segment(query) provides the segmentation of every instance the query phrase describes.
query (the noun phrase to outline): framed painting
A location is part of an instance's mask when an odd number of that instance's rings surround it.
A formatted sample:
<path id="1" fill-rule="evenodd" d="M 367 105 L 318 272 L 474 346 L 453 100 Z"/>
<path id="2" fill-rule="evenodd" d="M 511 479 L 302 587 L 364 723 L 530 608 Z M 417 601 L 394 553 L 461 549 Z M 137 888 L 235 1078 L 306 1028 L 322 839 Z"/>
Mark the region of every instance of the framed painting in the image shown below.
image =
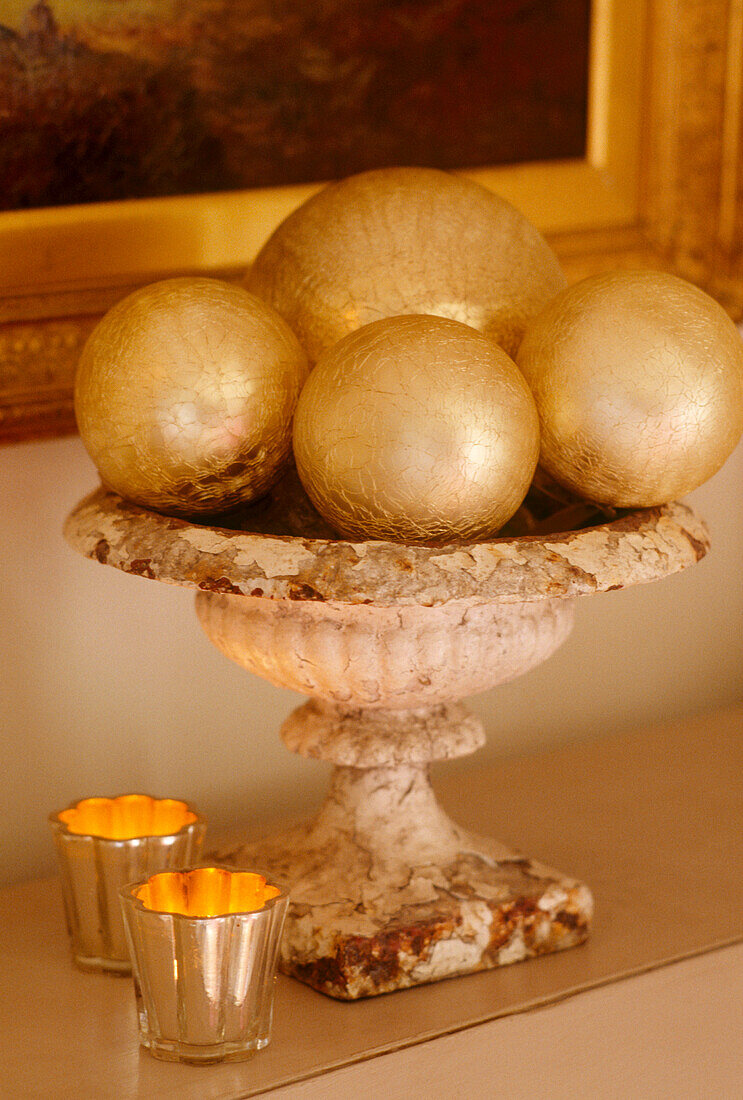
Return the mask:
<path id="1" fill-rule="evenodd" d="M 738 316 L 743 306 L 741 131 L 743 120 L 743 10 L 732 0 L 505 0 L 497 5 L 487 0 L 333 0 L 314 6 L 303 0 L 120 0 L 6 0 L 0 7 L 0 439 L 9 440 L 55 435 L 75 430 L 70 390 L 81 346 L 100 314 L 130 289 L 156 279 L 187 271 L 237 278 L 278 222 L 326 180 L 384 164 L 418 163 L 464 172 L 512 201 L 549 237 L 571 279 L 614 266 L 653 266 L 671 269 L 704 286 Z"/>

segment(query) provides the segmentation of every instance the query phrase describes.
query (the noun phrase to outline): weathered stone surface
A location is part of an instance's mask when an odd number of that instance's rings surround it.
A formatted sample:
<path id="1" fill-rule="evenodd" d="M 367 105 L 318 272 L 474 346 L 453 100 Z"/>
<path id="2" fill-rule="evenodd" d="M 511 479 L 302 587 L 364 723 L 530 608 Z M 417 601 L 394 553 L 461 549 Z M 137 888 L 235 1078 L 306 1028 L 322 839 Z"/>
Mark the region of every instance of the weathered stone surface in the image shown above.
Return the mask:
<path id="1" fill-rule="evenodd" d="M 450 821 L 437 804 L 428 779 L 428 762 L 471 752 L 482 742 L 482 727 L 457 700 L 527 671 L 546 658 L 570 633 L 575 597 L 658 579 L 698 561 L 708 550 L 707 530 L 690 509 L 678 503 L 631 513 L 595 527 L 435 548 L 378 542 L 351 543 L 326 538 L 289 482 L 276 495 L 240 517 L 241 530 L 190 523 L 146 511 L 101 488 L 76 507 L 65 526 L 69 543 L 89 557 L 135 575 L 196 588 L 198 616 L 211 640 L 230 658 L 266 679 L 313 697 L 286 721 L 282 733 L 292 751 L 336 762 L 328 797 L 315 820 L 267 840 L 218 853 L 219 858 L 265 870 L 291 887 L 292 898 L 282 950 L 282 968 L 332 997 L 353 999 L 512 962 L 577 944 L 587 936 L 594 905 L 589 888 L 487 839 L 470 835 Z"/>
<path id="2" fill-rule="evenodd" d="M 201 591 L 196 598 L 197 614 L 210 640 L 230 659 L 274 684 L 350 708 L 410 708 L 457 700 L 514 678 L 545 660 L 567 638 L 573 623 L 574 600 L 562 599 L 506 603 L 460 600 L 434 606 L 388 606 L 311 601 L 274 600 Z"/>
<path id="3" fill-rule="evenodd" d="M 336 767 L 328 799 L 313 822 L 260 842 L 218 852 L 218 860 L 269 869 L 274 879 L 291 883 L 292 899 L 282 945 L 281 968 L 322 992 L 340 999 L 355 999 L 506 964 L 575 945 L 587 937 L 594 908 L 589 888 L 495 842 L 466 832 L 453 824 L 438 806 L 429 782 L 427 765 L 404 764 L 393 767 Z"/>
<path id="4" fill-rule="evenodd" d="M 291 751 L 309 758 L 328 760 L 338 764 L 361 768 L 418 763 L 454 758 L 472 753 L 485 743 L 483 724 L 460 703 L 404 710 L 356 708 L 352 710 L 316 699 L 312 699 L 292 713 L 281 726 L 281 737 Z"/>
<path id="5" fill-rule="evenodd" d="M 434 548 L 371 541 L 358 543 L 293 535 L 269 535 L 189 523 L 142 509 L 101 488 L 77 505 L 68 520 L 64 532 L 71 545 L 87 556 L 130 573 L 203 590 L 290 600 L 336 601 L 341 603 L 432 606 L 476 596 L 480 601 L 517 602 L 582 595 L 650 581 L 672 574 L 699 560 L 709 548 L 706 527 L 687 506 L 676 503 L 629 513 L 612 522 L 578 531 Z"/>

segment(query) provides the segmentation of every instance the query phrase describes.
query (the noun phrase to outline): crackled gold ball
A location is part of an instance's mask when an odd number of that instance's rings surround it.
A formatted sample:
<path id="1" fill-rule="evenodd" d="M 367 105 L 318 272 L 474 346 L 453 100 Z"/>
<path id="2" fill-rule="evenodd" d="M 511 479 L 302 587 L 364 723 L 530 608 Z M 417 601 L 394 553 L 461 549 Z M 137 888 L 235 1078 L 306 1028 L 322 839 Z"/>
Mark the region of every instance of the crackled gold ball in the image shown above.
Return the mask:
<path id="1" fill-rule="evenodd" d="M 743 433 L 743 342 L 732 321 L 719 304 L 697 287 L 672 275 L 651 271 L 617 271 L 588 278 L 559 294 L 529 326 L 516 361 L 532 389 L 540 416 L 542 441 L 540 463 L 560 484 L 591 500 L 617 507 L 643 507 L 667 502 L 696 488 L 720 469 Z"/>
<path id="2" fill-rule="evenodd" d="M 304 352 L 284 320 L 269 306 L 240 287 L 208 278 L 175 278 L 143 287 L 114 306 L 93 331 L 82 353 L 75 384 L 75 410 L 81 437 L 106 486 L 141 505 L 169 513 L 189 516 L 214 513 L 258 497 L 271 486 L 291 452 L 291 419 L 309 367 Z"/>
<path id="3" fill-rule="evenodd" d="M 516 511 L 528 489 L 538 458 L 538 418 L 532 396 L 515 364 L 496 344 L 468 326 L 452 320 L 429 316 L 408 315 L 375 321 L 344 338 L 320 358 L 300 396 L 294 423 L 294 451 L 300 478 L 317 510 L 339 533 L 356 540 L 369 538 L 415 543 L 436 543 L 483 538 L 495 532 Z"/>
<path id="4" fill-rule="evenodd" d="M 458 320 L 486 333 L 513 356 L 526 324 L 566 283 L 555 256 L 533 225 L 508 202 L 476 183 L 440 170 L 408 167 L 380 169 L 362 173 L 326 187 L 289 216 L 264 245 L 247 277 L 247 288 L 267 300 L 288 322 L 313 361 L 345 335 L 375 320 L 399 314 L 428 314 Z"/>

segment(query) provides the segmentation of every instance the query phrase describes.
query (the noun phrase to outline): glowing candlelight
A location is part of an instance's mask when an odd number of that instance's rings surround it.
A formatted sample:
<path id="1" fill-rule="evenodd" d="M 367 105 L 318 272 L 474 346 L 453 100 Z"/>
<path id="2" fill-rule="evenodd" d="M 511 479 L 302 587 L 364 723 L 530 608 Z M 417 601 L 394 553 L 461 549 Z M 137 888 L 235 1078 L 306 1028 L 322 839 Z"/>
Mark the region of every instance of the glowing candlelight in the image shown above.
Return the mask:
<path id="1" fill-rule="evenodd" d="M 185 916 L 205 918 L 244 912 L 252 912 L 263 908 L 267 901 L 278 896 L 281 892 L 278 887 L 267 884 L 265 877 L 254 872 L 232 871 L 217 867 L 204 867 L 182 872 L 165 872 L 151 876 L 145 884 L 135 889 L 134 894 L 145 908 L 155 911 L 181 914 Z"/>
<path id="2" fill-rule="evenodd" d="M 182 829 L 197 821 L 198 815 L 183 801 L 172 799 L 157 799 L 143 794 L 125 794 L 113 798 L 95 797 L 82 800 L 57 815 L 59 820 L 65 824 L 69 832 L 78 835 L 92 835 L 114 840 L 122 840 L 148 836 L 164 836 L 178 833 Z"/>
<path id="3" fill-rule="evenodd" d="M 149 873 L 192 866 L 198 858 L 206 827 L 205 819 L 184 801 L 169 798 L 161 799 L 133 792 L 113 797 L 88 797 L 50 815 L 49 820 L 53 832 L 61 875 L 66 918 L 75 962 L 81 969 L 128 973 L 131 969 L 118 897 L 120 886 Z"/>
<path id="4" fill-rule="evenodd" d="M 280 939 L 288 901 L 287 893 L 256 872 L 210 866 L 184 871 L 162 872 L 121 889 L 120 896 L 132 961 L 141 1042 L 156 1058 L 198 1063 L 248 1058 L 267 1044 L 270 1037 L 274 983 Z"/>

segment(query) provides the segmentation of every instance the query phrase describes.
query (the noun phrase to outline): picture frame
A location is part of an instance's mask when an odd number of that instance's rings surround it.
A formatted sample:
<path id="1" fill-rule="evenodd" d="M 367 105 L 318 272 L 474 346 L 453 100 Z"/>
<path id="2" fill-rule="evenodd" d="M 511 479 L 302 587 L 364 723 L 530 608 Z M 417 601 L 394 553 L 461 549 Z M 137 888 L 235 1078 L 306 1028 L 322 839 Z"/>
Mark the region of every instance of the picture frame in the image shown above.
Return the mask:
<path id="1" fill-rule="evenodd" d="M 650 267 L 672 271 L 707 289 L 737 320 L 743 310 L 743 182 L 741 171 L 743 112 L 743 9 L 733 0 L 594 0 L 592 8 L 589 120 L 586 156 L 582 159 L 480 169 L 467 173 L 518 206 L 547 235 L 570 280 L 615 267 Z M 0 214 L 0 442 L 58 436 L 75 431 L 72 394 L 75 366 L 86 337 L 103 312 L 133 288 L 173 274 L 195 273 L 238 279 L 276 224 L 322 184 L 15 211 Z"/>

